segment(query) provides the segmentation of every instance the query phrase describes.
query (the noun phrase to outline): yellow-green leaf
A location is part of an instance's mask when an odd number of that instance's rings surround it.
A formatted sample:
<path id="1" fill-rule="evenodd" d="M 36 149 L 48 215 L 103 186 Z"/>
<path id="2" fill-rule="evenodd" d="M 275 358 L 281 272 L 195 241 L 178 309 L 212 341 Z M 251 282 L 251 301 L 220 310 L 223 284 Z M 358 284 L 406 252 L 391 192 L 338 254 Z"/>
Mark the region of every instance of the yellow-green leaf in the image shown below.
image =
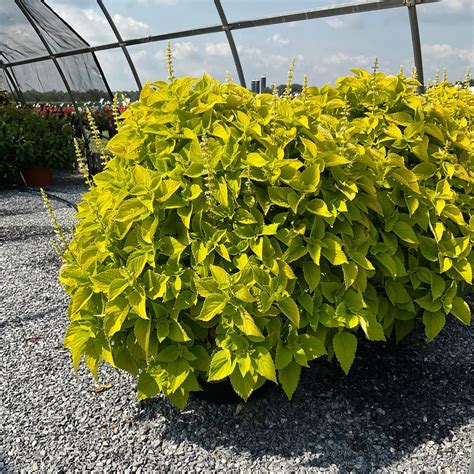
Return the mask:
<path id="1" fill-rule="evenodd" d="M 231 355 L 230 351 L 226 349 L 222 349 L 214 353 L 211 359 L 209 370 L 208 381 L 215 381 L 220 380 L 230 375 L 233 371 L 233 367 Z"/>
<path id="2" fill-rule="evenodd" d="M 343 331 L 335 335 L 333 339 L 333 347 L 336 357 L 345 373 L 348 374 L 351 367 L 355 358 L 356 351 L 357 347 L 357 339 L 355 335 L 347 331 Z"/>
<path id="3" fill-rule="evenodd" d="M 455 296 L 452 303 L 451 313 L 458 319 L 463 323 L 469 327 L 471 323 L 471 312 L 469 306 L 466 301 L 465 302 L 462 298 Z"/>
<path id="4" fill-rule="evenodd" d="M 293 324 L 297 328 L 299 327 L 300 319 L 300 313 L 298 307 L 293 299 L 289 297 L 287 297 L 277 302 L 278 307 Z"/>
<path id="5" fill-rule="evenodd" d="M 261 154 L 257 153 L 249 153 L 247 156 L 247 163 L 252 166 L 254 167 L 258 167 L 259 168 L 265 166 L 267 163 L 267 159 L 263 158 Z"/>
<path id="6" fill-rule="evenodd" d="M 312 261 L 305 261 L 303 264 L 303 274 L 311 292 L 315 290 L 319 283 L 320 279 L 320 270 L 319 266 Z"/>
<path id="7" fill-rule="evenodd" d="M 402 240 L 409 243 L 413 244 L 417 244 L 418 240 L 414 231 L 412 227 L 408 223 L 402 222 L 396 222 L 393 228 L 393 232 Z"/>
<path id="8" fill-rule="evenodd" d="M 301 370 L 301 366 L 296 363 L 295 360 L 291 360 L 291 361 L 287 366 L 283 368 L 278 371 L 278 379 L 283 389 L 290 401 L 297 387 L 300 378 Z"/>
<path id="9" fill-rule="evenodd" d="M 329 210 L 326 204 L 323 200 L 319 199 L 313 199 L 313 200 L 307 203 L 306 206 L 306 210 L 311 213 L 317 215 L 324 217 L 332 217 L 333 215 Z"/>
<path id="10" fill-rule="evenodd" d="M 353 262 L 349 262 L 342 265 L 343 272 L 345 285 L 346 289 L 348 289 L 355 281 L 357 276 L 358 270 L 358 269 L 357 265 Z"/>
<path id="11" fill-rule="evenodd" d="M 277 383 L 277 379 L 276 375 L 275 366 L 271 355 L 267 350 L 262 348 L 258 353 L 256 361 L 256 369 L 258 373 L 267 379 Z"/>
<path id="12" fill-rule="evenodd" d="M 256 324 L 253 317 L 244 309 L 242 307 L 239 311 L 240 318 L 241 318 L 237 325 L 242 332 L 247 335 L 250 336 L 262 337 L 262 332 Z"/>
<path id="13" fill-rule="evenodd" d="M 222 294 L 210 294 L 205 300 L 200 313 L 197 319 L 204 321 L 209 321 L 213 319 L 217 315 L 221 313 L 227 304 L 227 300 L 225 298 Z"/>
<path id="14" fill-rule="evenodd" d="M 431 291 L 433 299 L 434 300 L 435 300 L 441 297 L 444 292 L 446 285 L 444 279 L 440 276 L 433 273 L 430 274 L 431 282 Z"/>
<path id="15" fill-rule="evenodd" d="M 149 319 L 146 310 L 146 299 L 144 291 L 139 287 L 128 294 L 128 301 L 139 317 L 145 319 Z"/>
<path id="16" fill-rule="evenodd" d="M 467 259 L 457 261 L 453 264 L 455 269 L 470 286 L 473 282 L 473 278 L 472 269 L 471 265 Z"/>
<path id="17" fill-rule="evenodd" d="M 425 334 L 428 340 L 428 341 L 432 341 L 439 333 L 445 325 L 446 319 L 445 315 L 440 311 L 432 312 L 424 310 L 423 315 L 423 321 L 425 329 Z"/>
<path id="18" fill-rule="evenodd" d="M 334 265 L 341 265 L 349 262 L 343 250 L 341 244 L 332 237 L 328 236 L 322 240 L 325 245 L 322 249 L 322 254 L 328 261 Z"/>
<path id="19" fill-rule="evenodd" d="M 140 346 L 147 355 L 148 353 L 150 340 L 151 326 L 151 320 L 137 319 L 134 326 L 134 333 L 137 341 Z"/>
<path id="20" fill-rule="evenodd" d="M 320 155 L 322 156 L 322 157 L 326 167 L 330 167 L 337 166 L 345 164 L 350 163 L 350 160 L 347 159 L 342 156 L 332 153 L 325 153 Z"/>

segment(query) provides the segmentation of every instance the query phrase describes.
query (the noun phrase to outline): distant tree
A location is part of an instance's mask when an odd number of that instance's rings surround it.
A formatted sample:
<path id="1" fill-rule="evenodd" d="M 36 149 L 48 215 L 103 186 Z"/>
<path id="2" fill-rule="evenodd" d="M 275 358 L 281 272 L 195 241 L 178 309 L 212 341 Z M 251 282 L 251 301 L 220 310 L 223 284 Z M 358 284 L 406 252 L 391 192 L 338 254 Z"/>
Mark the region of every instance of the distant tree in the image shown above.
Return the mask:
<path id="1" fill-rule="evenodd" d="M 132 90 L 128 91 L 124 90 L 125 91 L 119 91 L 113 92 L 117 94 L 118 94 L 119 100 L 122 95 L 130 99 L 133 103 L 133 101 L 137 101 L 139 98 L 140 92 L 138 91 Z"/>
<path id="2" fill-rule="evenodd" d="M 31 89 L 33 90 L 29 90 L 23 91 L 23 95 L 27 103 L 70 103 L 71 100 L 67 92 L 55 90 L 47 91 L 43 92 Z M 96 89 L 86 91 L 72 91 L 74 98 L 80 103 L 90 102 L 97 103 L 102 99 L 109 100 L 108 92 Z M 138 100 L 139 96 L 139 91 L 117 91 L 119 98 L 123 95 L 134 101 Z"/>
<path id="3" fill-rule="evenodd" d="M 296 94 L 301 92 L 303 88 L 302 85 L 298 84 L 292 84 L 291 87 L 291 93 Z M 277 86 L 278 95 L 281 96 L 283 95 L 286 89 L 286 84 L 281 84 Z M 267 87 L 262 91 L 260 92 L 264 93 L 272 93 L 272 87 Z"/>
<path id="4" fill-rule="evenodd" d="M 293 94 L 297 94 L 301 93 L 302 89 L 302 85 L 298 84 L 292 84 L 291 87 L 291 93 Z M 285 85 L 287 84 L 280 84 L 278 87 L 278 92 L 279 96 L 282 96 L 285 92 L 287 86 Z"/>

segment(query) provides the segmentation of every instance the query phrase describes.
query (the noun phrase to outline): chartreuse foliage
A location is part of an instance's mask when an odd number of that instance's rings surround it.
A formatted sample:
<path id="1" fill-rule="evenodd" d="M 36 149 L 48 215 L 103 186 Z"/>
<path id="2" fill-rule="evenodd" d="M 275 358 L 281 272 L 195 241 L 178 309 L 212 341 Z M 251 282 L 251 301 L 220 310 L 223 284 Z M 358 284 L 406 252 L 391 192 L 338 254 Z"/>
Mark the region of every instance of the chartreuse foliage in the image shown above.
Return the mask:
<path id="1" fill-rule="evenodd" d="M 243 400 L 268 379 L 281 385 L 290 399 L 296 389 L 302 367 L 321 355 L 335 356 L 346 374 L 353 363 L 359 337 L 381 342 L 394 333 L 399 341 L 413 329 L 416 319 L 423 321 L 428 341 L 439 333 L 449 313 L 468 325 L 471 315 L 462 293 L 472 283 L 473 199 L 472 123 L 474 104 L 472 93 L 441 83 L 424 95 L 416 95 L 416 80 L 355 69 L 353 76 L 341 78 L 335 87 L 306 87 L 300 97 L 254 94 L 232 83 L 222 84 L 206 75 L 200 79 L 184 78 L 146 85 L 138 101 L 125 112 L 118 133 L 107 145 L 113 156 L 79 205 L 77 229 L 66 253 L 60 278 L 71 298 L 66 343 L 76 368 L 83 357 L 95 376 L 101 360 L 138 376 L 138 395 L 141 400 L 161 392 L 178 407 L 185 407 L 190 392 L 199 390 L 199 378 L 216 381 L 228 378 Z"/>

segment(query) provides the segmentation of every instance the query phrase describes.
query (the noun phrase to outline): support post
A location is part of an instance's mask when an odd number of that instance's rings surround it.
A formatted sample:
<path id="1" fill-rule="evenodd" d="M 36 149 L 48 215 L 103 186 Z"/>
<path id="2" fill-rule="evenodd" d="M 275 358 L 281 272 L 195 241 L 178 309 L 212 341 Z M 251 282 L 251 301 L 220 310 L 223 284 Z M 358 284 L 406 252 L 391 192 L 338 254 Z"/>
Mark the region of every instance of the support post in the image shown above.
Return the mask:
<path id="1" fill-rule="evenodd" d="M 21 90 L 15 78 L 12 71 L 11 73 L 6 67 L 5 69 L 5 73 L 7 77 L 7 78 L 11 84 L 12 88 L 14 89 L 20 103 L 20 104 L 25 105 L 25 100 Z"/>
<path id="2" fill-rule="evenodd" d="M 10 85 L 11 91 L 16 101 L 24 105 L 25 103 L 24 97 L 14 76 L 13 71 L 11 71 L 7 68 L 6 67 L 2 70 L 4 70 L 7 80 Z M 0 59 L 0 64 L 4 64 L 3 63 Z"/>
<path id="3" fill-rule="evenodd" d="M 239 78 L 241 86 L 245 88 L 246 86 L 243 70 L 241 64 L 239 55 L 232 35 L 230 26 L 229 25 L 223 8 L 220 0 L 214 0 L 215 5 L 221 20 L 224 32 L 225 32 L 234 61 L 235 65 Z"/>
<path id="4" fill-rule="evenodd" d="M 414 58 L 414 62 L 417 74 L 417 78 L 421 85 L 418 89 L 418 91 L 420 94 L 424 92 L 424 79 L 422 59 L 421 45 L 417 15 L 416 6 L 416 0 L 406 0 L 408 11 L 410 26 L 412 42 Z"/>
<path id="5" fill-rule="evenodd" d="M 109 13 L 102 0 L 96 0 L 99 6 L 107 20 L 114 33 L 121 48 L 125 56 L 135 80 L 138 87 L 139 91 L 143 88 L 139 77 L 131 57 L 118 29 Z"/>

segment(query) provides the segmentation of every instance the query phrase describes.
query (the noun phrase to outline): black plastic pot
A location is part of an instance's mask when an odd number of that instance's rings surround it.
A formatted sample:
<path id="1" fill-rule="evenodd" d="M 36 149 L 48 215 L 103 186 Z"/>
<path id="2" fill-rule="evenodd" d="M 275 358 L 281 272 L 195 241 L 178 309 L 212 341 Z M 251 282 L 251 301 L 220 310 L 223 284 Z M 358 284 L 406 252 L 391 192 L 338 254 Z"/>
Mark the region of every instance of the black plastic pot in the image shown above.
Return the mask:
<path id="1" fill-rule="evenodd" d="M 200 379 L 199 382 L 203 390 L 202 391 L 192 392 L 193 396 L 205 401 L 217 404 L 233 404 L 244 403 L 243 399 L 238 396 L 231 385 L 230 381 L 226 380 L 218 382 L 208 382 Z M 270 384 L 266 383 L 256 390 L 250 395 L 249 400 L 252 399 L 258 398 L 265 394 L 269 389 Z"/>

